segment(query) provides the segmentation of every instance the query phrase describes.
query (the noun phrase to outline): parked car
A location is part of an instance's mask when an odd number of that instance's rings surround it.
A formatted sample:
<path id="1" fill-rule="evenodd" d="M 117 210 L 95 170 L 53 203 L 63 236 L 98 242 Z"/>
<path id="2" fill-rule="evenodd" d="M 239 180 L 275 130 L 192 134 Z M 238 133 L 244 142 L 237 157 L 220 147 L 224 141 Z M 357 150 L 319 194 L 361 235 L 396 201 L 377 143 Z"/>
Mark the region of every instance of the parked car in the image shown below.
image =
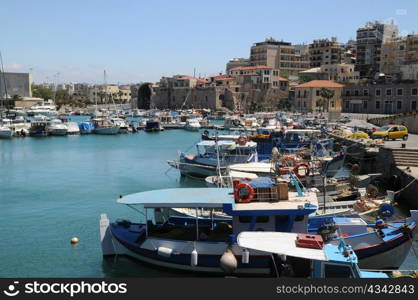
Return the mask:
<path id="1" fill-rule="evenodd" d="M 393 140 L 400 139 L 407 140 L 408 138 L 408 130 L 406 126 L 402 125 L 385 125 L 376 130 L 372 135 L 372 138 L 381 138 L 385 140 Z"/>

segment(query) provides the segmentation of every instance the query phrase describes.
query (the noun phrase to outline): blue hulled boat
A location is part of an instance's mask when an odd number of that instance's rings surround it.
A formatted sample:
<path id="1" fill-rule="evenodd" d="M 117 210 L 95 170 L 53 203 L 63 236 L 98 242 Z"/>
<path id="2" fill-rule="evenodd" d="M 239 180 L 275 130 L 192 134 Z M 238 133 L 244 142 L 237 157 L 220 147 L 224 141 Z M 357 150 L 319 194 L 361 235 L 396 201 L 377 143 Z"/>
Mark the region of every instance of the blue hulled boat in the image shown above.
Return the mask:
<path id="1" fill-rule="evenodd" d="M 221 174 L 225 174 L 226 169 L 229 165 L 243 163 L 254 162 L 258 161 L 257 151 L 256 149 L 257 145 L 255 142 L 247 141 L 244 136 L 236 141 L 225 140 L 215 141 L 208 140 L 200 142 L 196 145 L 197 151 L 196 155 L 192 154 L 180 153 L 179 161 L 168 161 L 170 165 L 179 169 L 181 174 L 193 177 L 201 178 Z"/>
<path id="2" fill-rule="evenodd" d="M 316 194 L 308 192 L 290 192 L 284 187 L 288 184 L 278 184 L 264 180 L 258 184 L 251 184 L 237 181 L 232 194 L 231 189 L 213 188 L 191 188 L 158 190 L 129 195 L 119 198 L 118 202 L 133 208 L 138 205 L 144 207 L 144 219 L 141 223 L 122 220 L 111 223 L 105 214 L 101 215 L 100 225 L 102 252 L 104 256 L 126 255 L 151 264 L 172 269 L 221 274 L 241 274 L 252 275 L 259 274 L 283 276 L 289 274 L 290 269 L 295 276 L 334 277 L 329 273 L 319 272 L 321 264 L 331 264 L 335 267 L 342 264 L 351 266 L 349 274 L 338 269 L 334 276 L 362 277 L 368 275 L 359 271 L 355 254 L 350 247 L 345 244 L 324 243 L 322 235 L 308 233 L 308 216 L 316 212 L 317 206 Z M 171 209 L 179 207 L 197 210 L 204 209 L 212 211 L 221 210 L 228 218 L 207 218 L 170 216 Z M 281 240 L 280 249 L 265 247 L 272 238 Z M 257 236 L 262 233 L 268 236 Z M 375 277 L 383 276 L 377 273 Z"/>

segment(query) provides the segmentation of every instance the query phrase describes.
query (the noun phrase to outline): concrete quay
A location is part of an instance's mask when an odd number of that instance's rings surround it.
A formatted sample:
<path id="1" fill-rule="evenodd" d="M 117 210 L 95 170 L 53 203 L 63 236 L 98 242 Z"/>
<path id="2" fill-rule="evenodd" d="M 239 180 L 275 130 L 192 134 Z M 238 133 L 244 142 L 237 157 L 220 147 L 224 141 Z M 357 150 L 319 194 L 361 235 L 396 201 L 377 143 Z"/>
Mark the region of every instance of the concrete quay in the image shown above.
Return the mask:
<path id="1" fill-rule="evenodd" d="M 352 163 L 356 163 L 360 165 L 361 173 L 382 173 L 381 180 L 384 184 L 386 188 L 396 192 L 396 200 L 401 204 L 411 209 L 418 209 L 418 136 L 413 134 L 409 135 L 408 141 L 387 141 L 382 144 L 374 144 L 367 140 L 354 140 L 330 134 L 338 142 L 348 146 L 348 161 Z"/>

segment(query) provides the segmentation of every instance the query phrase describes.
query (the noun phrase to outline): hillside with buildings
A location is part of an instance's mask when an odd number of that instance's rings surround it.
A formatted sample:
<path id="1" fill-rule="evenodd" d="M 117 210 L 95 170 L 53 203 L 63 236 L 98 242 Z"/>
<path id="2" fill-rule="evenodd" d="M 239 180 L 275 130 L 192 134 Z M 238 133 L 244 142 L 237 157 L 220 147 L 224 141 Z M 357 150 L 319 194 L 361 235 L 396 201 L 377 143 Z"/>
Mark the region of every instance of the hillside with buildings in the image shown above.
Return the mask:
<path id="1" fill-rule="evenodd" d="M 310 111 L 320 111 L 327 101 L 326 109 L 332 109 L 328 102 L 330 98 L 323 97 L 324 89 L 331 90 L 334 94 L 331 101 L 335 104 L 334 109 L 346 112 L 389 113 L 399 113 L 417 110 L 418 86 L 418 35 L 399 36 L 397 25 L 375 21 L 369 22 L 356 30 L 356 39 L 342 43 L 335 37 L 328 38 L 324 37 L 314 40 L 309 44 L 295 44 L 270 37 L 249 47 L 249 57 L 231 58 L 226 64 L 225 72 L 204 78 L 181 74 L 162 78 L 157 82 L 127 85 L 106 84 L 94 85 L 83 83 L 68 83 L 56 84 L 46 83 L 33 85 L 30 73 L 3 73 L 3 78 L 0 82 L 0 97 L 19 106 L 30 106 L 41 98 L 49 98 L 38 91 L 50 90 L 52 97 L 60 105 L 81 106 L 106 103 L 129 104 L 135 108 L 149 109 L 153 108 L 166 109 L 205 108 L 214 110 L 223 109 L 246 112 L 261 111 L 270 111 L 280 109 L 303 112 Z"/>

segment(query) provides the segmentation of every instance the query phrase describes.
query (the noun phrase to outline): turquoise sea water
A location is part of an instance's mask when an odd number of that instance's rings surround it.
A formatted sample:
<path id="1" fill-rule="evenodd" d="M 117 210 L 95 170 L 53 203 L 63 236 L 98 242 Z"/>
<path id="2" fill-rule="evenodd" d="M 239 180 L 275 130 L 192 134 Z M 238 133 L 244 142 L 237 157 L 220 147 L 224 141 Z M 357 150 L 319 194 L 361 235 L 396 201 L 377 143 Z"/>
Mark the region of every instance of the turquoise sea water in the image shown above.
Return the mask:
<path id="1" fill-rule="evenodd" d="M 124 206 L 115 203 L 119 195 L 160 188 L 205 186 L 204 182 L 198 182 L 191 179 L 180 180 L 180 176 L 176 170 L 166 172 L 169 168 L 165 160 L 177 158 L 177 150 L 186 150 L 200 139 L 200 133 L 180 130 L 169 130 L 159 133 L 145 133 L 111 136 L 94 135 L 40 138 L 17 138 L 10 140 L 0 140 L 0 241 L 0 277 L 98 277 L 155 276 L 179 276 L 177 273 L 151 267 L 120 257 L 116 263 L 103 262 L 99 240 L 99 215 L 106 212 L 112 220 L 119 218 L 139 219 L 141 215 Z M 405 268 L 418 268 L 416 257 L 409 256 Z M 77 246 L 71 246 L 70 238 L 76 236 L 81 240 Z"/>

